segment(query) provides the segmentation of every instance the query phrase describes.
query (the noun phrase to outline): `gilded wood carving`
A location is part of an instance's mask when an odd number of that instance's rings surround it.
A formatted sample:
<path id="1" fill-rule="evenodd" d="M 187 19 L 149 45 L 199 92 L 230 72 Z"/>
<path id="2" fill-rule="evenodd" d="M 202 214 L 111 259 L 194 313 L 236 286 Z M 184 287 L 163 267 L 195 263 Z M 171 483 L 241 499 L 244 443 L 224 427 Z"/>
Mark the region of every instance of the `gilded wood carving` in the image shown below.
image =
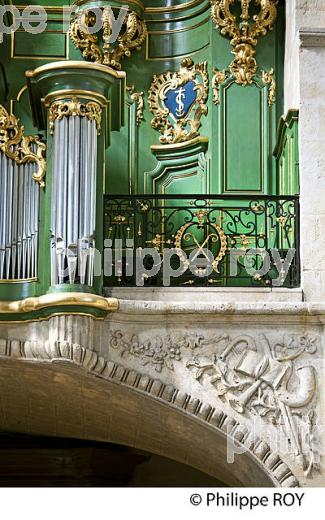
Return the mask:
<path id="1" fill-rule="evenodd" d="M 49 112 L 49 116 L 50 130 L 52 134 L 54 131 L 54 124 L 56 119 L 60 120 L 64 117 L 73 116 L 86 117 L 90 120 L 94 120 L 96 122 L 97 132 L 100 133 L 101 124 L 101 120 L 102 110 L 99 104 L 92 101 L 85 103 L 80 102 L 76 97 L 71 98 L 73 99 L 68 100 L 58 101 L 51 104 Z"/>
<path id="2" fill-rule="evenodd" d="M 102 31 L 103 49 L 101 49 L 98 34 L 92 34 L 88 29 L 94 25 L 95 21 L 94 15 L 90 12 L 79 13 L 73 21 L 70 28 L 70 36 L 76 48 L 80 49 L 85 60 L 103 64 L 119 70 L 121 69 L 121 60 L 125 57 L 130 57 L 134 50 L 139 51 L 147 36 L 147 30 L 145 22 L 138 17 L 137 14 L 131 11 L 126 16 L 123 23 L 122 30 L 113 45 L 111 44 L 112 26 L 112 10 L 108 7 L 104 7 L 102 17 Z"/>
<path id="3" fill-rule="evenodd" d="M 277 16 L 277 0 L 256 0 L 255 4 L 260 8 L 257 14 L 250 14 L 251 3 L 252 4 L 251 0 L 238 0 L 238 5 L 240 2 L 241 13 L 239 17 L 233 12 L 232 8 L 235 4 L 235 0 L 210 0 L 211 4 L 211 14 L 213 22 L 220 30 L 222 35 L 227 36 L 231 39 L 232 51 L 235 57 L 230 66 L 230 71 L 237 83 L 243 85 L 252 84 L 254 77 L 257 73 L 258 67 L 255 56 L 258 37 L 266 35 L 268 31 L 272 29 Z"/>
<path id="4" fill-rule="evenodd" d="M 151 122 L 152 127 L 160 131 L 161 135 L 160 142 L 164 144 L 175 144 L 191 140 L 198 136 L 202 115 L 206 115 L 208 110 L 206 103 L 208 98 L 208 83 L 207 62 L 195 64 L 192 59 L 187 58 L 182 61 L 179 71 L 175 72 L 169 71 L 154 77 L 148 93 L 148 99 L 149 107 L 154 116 Z"/>
<path id="5" fill-rule="evenodd" d="M 46 145 L 40 140 L 39 136 L 24 136 L 24 126 L 21 125 L 19 120 L 13 115 L 8 113 L 2 105 L 0 105 L 0 150 L 8 157 L 13 160 L 18 164 L 22 164 L 30 162 L 37 164 L 37 169 L 33 174 L 33 179 L 40 184 L 41 188 L 45 186 L 44 180 L 46 169 L 46 161 L 44 155 L 45 155 Z"/>

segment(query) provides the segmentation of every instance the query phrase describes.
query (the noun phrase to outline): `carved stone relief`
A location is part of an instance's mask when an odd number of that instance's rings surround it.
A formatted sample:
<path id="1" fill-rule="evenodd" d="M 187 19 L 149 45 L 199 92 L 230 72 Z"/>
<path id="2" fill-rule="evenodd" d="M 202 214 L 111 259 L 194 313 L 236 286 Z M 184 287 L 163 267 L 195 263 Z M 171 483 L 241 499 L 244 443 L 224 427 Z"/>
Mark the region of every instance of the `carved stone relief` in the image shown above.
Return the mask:
<path id="1" fill-rule="evenodd" d="M 280 341 L 269 340 L 263 333 L 256 338 L 243 334 L 233 338 L 225 334 L 208 337 L 194 333 L 159 335 L 155 334 L 142 340 L 137 334 L 123 334 L 121 330 L 111 331 L 109 346 L 118 351 L 121 357 L 132 358 L 142 366 L 152 367 L 156 372 L 175 371 L 175 364 L 182 365 L 194 375 L 195 379 L 208 389 L 210 387 L 216 398 L 227 404 L 236 412 L 249 418 L 258 417 L 266 426 L 271 425 L 282 430 L 293 452 L 303 468 L 306 476 L 310 476 L 313 470 L 319 470 L 315 456 L 314 434 L 317 418 L 315 410 L 317 390 L 316 371 L 312 363 L 312 357 L 317 351 L 321 339 L 317 336 L 287 335 Z"/>
<path id="2" fill-rule="evenodd" d="M 302 445 L 302 432 L 306 430 L 305 422 L 311 432 L 315 421 L 315 412 L 307 409 L 308 405 L 315 406 L 316 387 L 316 372 L 309 359 L 302 364 L 298 362 L 304 354 L 316 354 L 319 338 L 304 336 L 288 336 L 280 343 L 271 343 L 265 335 L 261 334 L 257 340 L 249 336 L 240 336 L 232 339 L 226 336 L 217 341 L 222 345 L 221 351 L 217 348 L 211 357 L 197 356 L 187 362 L 186 367 L 194 370 L 196 379 L 213 386 L 219 398 L 226 401 L 237 412 L 241 414 L 246 413 L 256 415 L 273 424 L 282 427 L 295 453 L 300 459 L 307 477 L 313 469 L 318 469 L 312 460 L 314 456 L 304 457 Z"/>
<path id="3" fill-rule="evenodd" d="M 161 372 L 165 368 L 171 371 L 174 371 L 174 362 L 182 360 L 182 350 L 187 349 L 193 351 L 197 348 L 207 345 L 210 341 L 207 342 L 204 337 L 196 334 L 188 334 L 176 336 L 166 335 L 167 336 L 156 335 L 152 338 L 141 341 L 136 333 L 130 336 L 124 335 L 122 331 L 118 330 L 111 333 L 110 342 L 110 346 L 115 349 L 118 349 L 121 357 L 130 356 L 139 359 L 142 366 L 152 366 L 157 372 Z"/>

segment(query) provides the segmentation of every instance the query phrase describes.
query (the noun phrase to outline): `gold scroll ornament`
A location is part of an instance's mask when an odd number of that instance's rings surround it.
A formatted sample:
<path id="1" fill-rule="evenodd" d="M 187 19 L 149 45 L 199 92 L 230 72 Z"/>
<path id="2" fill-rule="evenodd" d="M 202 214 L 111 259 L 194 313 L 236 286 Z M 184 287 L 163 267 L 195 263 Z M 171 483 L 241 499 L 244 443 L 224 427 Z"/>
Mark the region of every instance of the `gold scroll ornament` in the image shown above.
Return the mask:
<path id="1" fill-rule="evenodd" d="M 46 145 L 41 140 L 39 136 L 24 136 L 24 126 L 21 125 L 19 120 L 13 115 L 8 113 L 2 105 L 0 105 L 0 150 L 9 158 L 13 160 L 18 164 L 33 163 L 37 164 L 37 169 L 33 174 L 33 179 L 40 184 L 41 188 L 45 186 L 44 178 L 46 171 L 46 161 L 44 155 L 45 155 Z"/>

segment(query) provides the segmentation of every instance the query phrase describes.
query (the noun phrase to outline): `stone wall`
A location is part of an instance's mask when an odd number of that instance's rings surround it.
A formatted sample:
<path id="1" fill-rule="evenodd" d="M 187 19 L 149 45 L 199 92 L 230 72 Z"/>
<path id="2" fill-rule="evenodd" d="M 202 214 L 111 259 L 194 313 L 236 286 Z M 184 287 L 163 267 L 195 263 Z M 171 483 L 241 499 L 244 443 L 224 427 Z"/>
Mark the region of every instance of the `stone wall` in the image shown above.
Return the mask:
<path id="1" fill-rule="evenodd" d="M 324 98 L 325 78 L 325 2 L 321 0 L 291 0 L 286 2 L 287 10 L 287 21 L 285 71 L 285 108 L 299 108 L 300 112 L 299 122 L 300 140 L 301 245 L 302 275 L 302 286 L 306 301 L 324 301 L 325 295 L 325 244 L 324 239 L 325 211 L 324 199 L 325 187 L 325 104 Z"/>

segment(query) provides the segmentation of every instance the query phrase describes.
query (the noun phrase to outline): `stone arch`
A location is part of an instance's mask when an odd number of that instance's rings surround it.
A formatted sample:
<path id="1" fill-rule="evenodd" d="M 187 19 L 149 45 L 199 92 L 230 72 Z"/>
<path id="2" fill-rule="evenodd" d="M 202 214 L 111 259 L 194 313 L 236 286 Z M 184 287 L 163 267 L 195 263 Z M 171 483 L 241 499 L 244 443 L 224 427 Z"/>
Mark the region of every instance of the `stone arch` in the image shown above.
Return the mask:
<path id="1" fill-rule="evenodd" d="M 252 435 L 246 426 L 220 409 L 182 392 L 173 385 L 166 385 L 161 381 L 103 358 L 93 351 L 76 345 L 42 342 L 0 340 L 1 370 L 6 372 L 5 377 L 0 377 L 0 391 L 2 396 L 7 394 L 9 380 L 10 399 L 16 403 L 5 410 L 6 422 L 4 428 L 13 431 L 29 431 L 36 434 L 67 436 L 100 440 L 122 444 L 154 453 L 192 466 L 232 486 L 283 486 L 288 487 L 300 485 L 288 466 L 279 455 L 273 452 L 267 443 Z M 236 457 L 234 465 L 226 463 L 227 436 L 235 440 L 245 448 L 245 453 Z M 26 414 L 26 398 L 28 402 L 28 418 Z M 27 430 L 24 420 L 29 424 Z"/>

